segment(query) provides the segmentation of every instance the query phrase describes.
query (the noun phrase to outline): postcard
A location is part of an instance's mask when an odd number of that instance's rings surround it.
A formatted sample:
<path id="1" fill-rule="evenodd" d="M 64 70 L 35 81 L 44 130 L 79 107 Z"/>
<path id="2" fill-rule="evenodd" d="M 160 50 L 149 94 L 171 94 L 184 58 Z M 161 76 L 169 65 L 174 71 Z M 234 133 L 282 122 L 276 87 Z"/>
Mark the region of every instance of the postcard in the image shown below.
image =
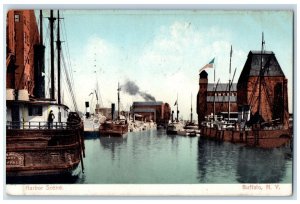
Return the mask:
<path id="1" fill-rule="evenodd" d="M 294 14 L 292 10 L 165 10 L 161 9 L 145 10 L 117 10 L 25 9 L 13 9 L 6 12 L 6 129 L 5 133 L 6 163 L 6 194 L 11 195 L 44 195 L 165 196 L 293 196 L 293 134 Z"/>

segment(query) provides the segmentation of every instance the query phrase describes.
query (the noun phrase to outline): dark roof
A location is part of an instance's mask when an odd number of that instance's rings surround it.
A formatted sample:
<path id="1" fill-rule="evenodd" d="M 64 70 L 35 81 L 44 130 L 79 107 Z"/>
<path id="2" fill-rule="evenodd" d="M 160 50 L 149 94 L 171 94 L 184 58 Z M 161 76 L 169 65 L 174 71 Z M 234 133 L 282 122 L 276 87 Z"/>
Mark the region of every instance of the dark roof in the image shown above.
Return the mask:
<path id="1" fill-rule="evenodd" d="M 228 96 L 215 96 L 215 102 L 228 102 Z M 214 100 L 214 96 L 207 96 L 207 102 L 213 102 Z M 236 102 L 237 100 L 237 96 L 230 96 L 230 102 Z"/>
<path id="2" fill-rule="evenodd" d="M 161 105 L 164 103 L 161 101 L 153 101 L 151 102 L 133 102 L 133 106 L 156 106 Z"/>
<path id="3" fill-rule="evenodd" d="M 264 51 L 262 54 L 261 51 L 250 51 L 247 59 L 241 74 L 240 77 L 239 82 L 241 79 L 241 82 L 245 80 L 250 76 L 259 76 L 260 71 L 261 67 L 261 59 L 264 71 L 264 76 L 278 76 L 283 77 L 285 76 L 276 58 L 274 53 L 271 51 Z"/>
<path id="4" fill-rule="evenodd" d="M 200 75 L 200 79 L 204 79 L 202 78 L 207 79 L 208 73 L 204 70 L 198 75 Z"/>
<path id="5" fill-rule="evenodd" d="M 217 90 L 215 91 L 219 92 L 224 91 L 222 92 L 228 91 L 228 83 L 219 83 L 217 87 Z M 208 83 L 207 90 L 209 92 L 213 92 L 214 90 L 214 84 Z M 237 90 L 237 84 L 235 83 L 233 83 L 231 87 L 231 91 L 236 92 Z"/>

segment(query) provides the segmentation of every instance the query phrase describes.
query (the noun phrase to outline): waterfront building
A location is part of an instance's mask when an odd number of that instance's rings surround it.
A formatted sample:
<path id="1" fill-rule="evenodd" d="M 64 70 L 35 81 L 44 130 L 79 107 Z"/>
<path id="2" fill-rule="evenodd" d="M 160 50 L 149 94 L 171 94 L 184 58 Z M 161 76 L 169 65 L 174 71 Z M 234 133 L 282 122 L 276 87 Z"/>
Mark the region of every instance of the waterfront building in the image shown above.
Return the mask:
<path id="1" fill-rule="evenodd" d="M 247 119 L 243 118 L 247 121 L 251 118 L 253 124 L 259 117 L 262 122 L 271 123 L 275 121 L 282 124 L 286 127 L 288 127 L 288 121 L 289 117 L 288 106 L 287 80 L 273 52 L 271 51 L 250 51 L 247 59 L 238 80 L 237 84 L 233 83 L 230 92 L 230 97 L 228 90 L 228 84 L 224 84 L 220 83 L 215 85 L 212 83 L 208 83 L 208 75 L 206 71 L 202 71 L 199 76 L 199 89 L 197 99 L 197 111 L 199 125 L 203 121 L 205 121 L 205 116 L 213 114 L 215 109 L 215 114 L 224 113 L 228 112 L 228 99 L 230 99 L 230 110 L 233 115 L 244 115 L 246 111 L 249 112 Z M 262 62 L 261 77 L 259 78 L 261 62 Z M 259 93 L 260 95 L 260 102 L 259 99 Z M 242 116 L 239 120 L 243 119 Z"/>
<path id="2" fill-rule="evenodd" d="M 43 70 L 38 70 L 44 68 L 39 65 L 41 64 L 39 55 L 43 53 L 44 46 L 39 41 L 40 36 L 36 19 L 35 15 L 33 10 L 10 10 L 7 14 L 6 37 L 6 65 L 7 69 L 6 82 L 6 88 L 11 89 L 23 90 L 23 89 L 27 90 L 30 96 L 44 97 L 44 82 L 42 74 Z"/>
<path id="3" fill-rule="evenodd" d="M 142 117 L 145 121 L 151 121 L 155 122 L 159 124 L 167 124 L 170 119 L 170 114 L 171 110 L 169 105 L 168 103 L 164 103 L 161 101 L 157 101 L 155 102 L 133 102 L 132 109 L 132 114 L 135 115 L 135 114 Z"/>
<path id="4" fill-rule="evenodd" d="M 228 108 L 228 99 L 230 99 L 230 108 L 231 112 L 237 112 L 238 108 L 237 107 L 237 86 L 234 82 L 230 89 L 230 94 L 229 92 L 228 83 L 220 83 L 216 84 L 212 83 L 208 83 L 208 74 L 206 71 L 202 71 L 199 75 L 199 89 L 197 97 L 197 108 L 198 120 L 199 124 L 205 120 L 205 116 L 213 114 L 223 114 L 223 115 L 227 114 Z"/>
<path id="5" fill-rule="evenodd" d="M 238 81 L 237 88 L 237 102 L 240 107 L 247 105 L 250 107 L 250 111 L 251 115 L 259 114 L 264 122 L 270 123 L 276 121 L 288 128 L 289 111 L 288 110 L 288 103 L 287 80 L 276 58 L 274 53 L 270 51 L 250 51 L 247 59 Z M 262 62 L 261 76 L 263 77 L 259 77 L 260 73 L 260 66 Z M 259 99 L 259 94 L 261 95 L 260 100 Z"/>

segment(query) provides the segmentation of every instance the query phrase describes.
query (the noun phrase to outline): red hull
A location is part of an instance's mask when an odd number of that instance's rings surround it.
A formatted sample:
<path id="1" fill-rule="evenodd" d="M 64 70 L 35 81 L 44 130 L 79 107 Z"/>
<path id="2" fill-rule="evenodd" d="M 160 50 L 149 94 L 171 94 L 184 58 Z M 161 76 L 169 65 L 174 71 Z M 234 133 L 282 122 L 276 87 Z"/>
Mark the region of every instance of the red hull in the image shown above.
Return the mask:
<path id="1" fill-rule="evenodd" d="M 105 136 L 120 137 L 127 133 L 128 131 L 128 124 L 122 124 L 106 123 L 108 124 L 104 124 L 99 127 L 99 132 L 100 136 Z"/>
<path id="2" fill-rule="evenodd" d="M 228 142 L 244 144 L 248 146 L 253 146 L 263 148 L 274 148 L 283 146 L 288 144 L 291 142 L 291 138 L 290 131 L 287 129 L 265 130 L 259 130 L 255 131 L 251 130 L 247 131 L 229 130 L 218 130 L 213 128 L 203 127 L 201 129 L 201 136 L 207 138 L 215 139 L 219 141 L 228 141 Z"/>
<path id="3" fill-rule="evenodd" d="M 33 129 L 7 129 L 6 144 L 6 174 L 13 177 L 20 176 L 31 176 L 63 175 L 72 175 L 80 171 L 77 171 L 79 164 L 82 159 L 82 154 L 84 150 L 84 143 L 81 128 L 75 129 L 51 129 L 47 130 Z"/>

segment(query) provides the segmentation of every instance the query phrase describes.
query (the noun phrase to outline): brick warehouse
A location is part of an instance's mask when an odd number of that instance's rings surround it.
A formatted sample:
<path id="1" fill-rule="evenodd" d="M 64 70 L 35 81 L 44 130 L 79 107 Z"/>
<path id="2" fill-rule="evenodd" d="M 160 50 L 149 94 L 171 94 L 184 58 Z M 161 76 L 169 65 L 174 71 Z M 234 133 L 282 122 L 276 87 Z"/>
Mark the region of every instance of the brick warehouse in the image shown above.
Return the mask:
<path id="1" fill-rule="evenodd" d="M 237 95 L 236 84 L 232 84 L 232 86 L 230 90 L 230 96 L 229 98 L 229 93 L 228 84 L 224 83 L 219 83 L 216 87 L 216 91 L 214 91 L 214 84 L 212 83 L 208 83 L 208 75 L 206 71 L 202 71 L 199 76 L 199 89 L 197 97 L 197 108 L 198 120 L 199 124 L 203 121 L 205 120 L 205 116 L 212 114 L 214 111 L 214 100 L 215 102 L 215 112 L 216 114 L 224 112 L 228 112 L 228 97 L 230 100 L 230 108 L 231 112 L 237 112 Z M 214 95 L 215 92 L 215 97 Z"/>
<path id="2" fill-rule="evenodd" d="M 34 79 L 35 73 L 34 73 L 35 59 L 35 52 L 36 47 L 39 43 L 39 33 L 34 12 L 33 10 L 11 10 L 7 13 L 6 42 L 6 64 L 7 70 L 6 87 L 9 88 L 19 90 L 24 89 L 28 90 L 29 93 L 32 97 L 34 94 Z"/>
<path id="3" fill-rule="evenodd" d="M 286 126 L 288 126 L 288 119 L 289 115 L 288 108 L 287 80 L 273 52 L 269 51 L 264 51 L 262 55 L 260 51 L 250 51 L 247 59 L 237 83 L 232 85 L 232 93 L 230 97 L 231 105 L 231 111 L 235 112 L 241 107 L 250 106 L 250 113 L 253 117 L 258 110 L 259 84 L 261 84 L 261 116 L 264 122 L 272 122 L 272 120 L 278 120 Z M 200 72 L 199 89 L 197 99 L 197 111 L 199 124 L 205 120 L 205 116 L 211 114 L 213 111 L 213 84 L 209 84 L 207 78 L 208 74 L 204 71 Z M 216 93 L 216 113 L 228 111 L 228 92 L 224 91 L 225 84 L 221 84 Z M 259 83 L 259 73 L 261 57 L 263 62 L 263 73 L 261 79 L 261 83 Z"/>
<path id="4" fill-rule="evenodd" d="M 164 103 L 160 101 L 156 102 L 133 102 L 132 109 L 132 113 L 141 115 L 147 121 L 148 121 L 152 120 L 158 124 L 167 124 L 170 119 L 170 114 L 171 110 L 169 105 L 168 103 Z"/>
<path id="5" fill-rule="evenodd" d="M 261 51 L 250 51 L 247 59 L 238 81 L 237 88 L 238 92 L 237 99 L 237 103 L 241 106 L 246 105 L 250 105 L 250 111 L 253 116 L 258 110 L 258 106 L 259 84 L 261 84 L 261 114 L 260 114 L 265 122 L 270 122 L 273 120 L 277 120 L 281 123 L 286 127 L 288 126 L 288 120 L 289 116 L 288 105 L 287 80 L 276 58 L 274 53 L 271 51 L 266 51 L 261 55 Z M 262 59 L 263 70 L 261 79 L 261 83 L 259 83 L 259 77 L 260 63 Z"/>

